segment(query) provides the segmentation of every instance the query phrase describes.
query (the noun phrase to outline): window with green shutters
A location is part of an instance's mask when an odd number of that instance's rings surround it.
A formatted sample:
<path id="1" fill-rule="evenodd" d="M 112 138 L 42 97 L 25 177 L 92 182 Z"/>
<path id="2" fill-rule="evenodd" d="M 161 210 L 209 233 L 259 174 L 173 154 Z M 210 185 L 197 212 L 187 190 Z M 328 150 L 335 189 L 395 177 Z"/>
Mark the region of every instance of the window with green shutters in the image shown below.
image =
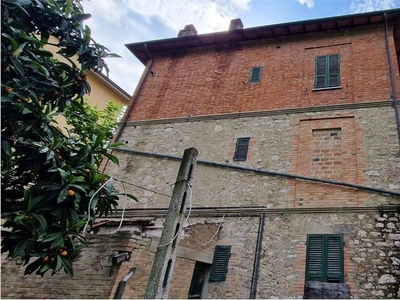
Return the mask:
<path id="1" fill-rule="evenodd" d="M 321 88 L 338 87 L 341 85 L 340 76 L 340 55 L 338 54 L 331 55 L 317 56 L 315 60 L 315 79 L 314 88 L 317 89 Z"/>
<path id="2" fill-rule="evenodd" d="M 260 82 L 262 70 L 262 67 L 255 67 L 251 69 L 251 73 L 249 82 L 252 83 L 256 83 Z"/>
<path id="3" fill-rule="evenodd" d="M 213 260 L 210 274 L 209 281 L 214 282 L 225 281 L 228 268 L 228 266 L 231 250 L 231 246 L 216 246 L 215 248 Z"/>
<path id="4" fill-rule="evenodd" d="M 307 236 L 307 250 L 306 273 L 306 281 L 314 281 L 338 283 L 344 283 L 344 266 L 343 243 L 343 236 L 340 234 L 311 234 Z"/>
<path id="5" fill-rule="evenodd" d="M 238 138 L 236 143 L 236 147 L 234 156 L 233 161 L 246 161 L 247 157 L 250 139 L 251 138 Z"/>

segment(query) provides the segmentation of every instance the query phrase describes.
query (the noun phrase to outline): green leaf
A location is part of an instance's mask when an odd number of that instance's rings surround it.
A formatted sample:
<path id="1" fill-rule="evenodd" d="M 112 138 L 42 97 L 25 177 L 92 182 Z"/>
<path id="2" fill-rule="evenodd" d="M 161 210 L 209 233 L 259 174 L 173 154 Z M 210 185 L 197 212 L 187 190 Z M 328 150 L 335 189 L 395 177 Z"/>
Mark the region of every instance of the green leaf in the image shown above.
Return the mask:
<path id="1" fill-rule="evenodd" d="M 67 258 L 63 257 L 62 256 L 62 261 L 64 266 L 64 270 L 66 274 L 72 277 L 73 275 L 73 270 L 72 266 L 70 262 Z"/>
<path id="2" fill-rule="evenodd" d="M 31 274 L 36 270 L 42 265 L 42 258 L 40 258 L 38 259 L 32 263 L 28 265 L 25 269 L 24 275 L 25 274 L 26 275 Z"/>
<path id="3" fill-rule="evenodd" d="M 63 244 L 63 238 L 62 236 L 52 242 L 50 246 L 50 249 L 54 249 L 57 248 Z"/>
<path id="4" fill-rule="evenodd" d="M 138 202 L 137 196 L 136 198 L 134 195 L 130 194 L 121 193 L 117 193 L 112 195 L 122 195 L 126 196 L 131 199 L 137 202 Z"/>
<path id="5" fill-rule="evenodd" d="M 53 274 L 54 274 L 60 270 L 63 265 L 63 261 L 61 256 L 59 255 L 57 255 L 56 264 L 55 268 L 54 269 Z"/>
<path id="6" fill-rule="evenodd" d="M 28 211 L 31 211 L 36 205 L 42 201 L 45 197 L 44 195 L 39 195 L 41 196 L 38 196 L 34 198 L 29 200 L 28 205 Z"/>
<path id="7" fill-rule="evenodd" d="M 25 239 L 21 241 L 16 245 L 16 246 L 13 252 L 13 257 L 15 257 L 24 256 L 25 252 L 25 250 L 30 241 L 26 239 Z"/>
<path id="8" fill-rule="evenodd" d="M 58 232 L 54 233 L 48 234 L 46 238 L 42 240 L 44 241 L 41 242 L 45 242 L 43 243 L 53 241 L 61 237 L 62 237 L 62 233 Z"/>
<path id="9" fill-rule="evenodd" d="M 12 153 L 11 151 L 11 147 L 8 141 L 2 138 L 1 141 L 2 150 L 3 150 L 5 154 L 9 157 L 11 157 Z"/>
<path id="10" fill-rule="evenodd" d="M 25 47 L 27 43 L 26 42 L 22 44 L 14 51 L 13 51 L 12 55 L 16 57 L 20 56 L 20 55 Z"/>
<path id="11" fill-rule="evenodd" d="M 47 228 L 47 223 L 44 217 L 43 216 L 38 214 L 32 213 L 32 218 L 33 218 L 39 221 L 40 225 L 40 229 L 41 231 L 45 231 Z"/>
<path id="12" fill-rule="evenodd" d="M 66 187 L 61 190 L 59 195 L 57 199 L 57 203 L 61 203 L 62 202 L 67 198 L 67 194 L 68 188 Z"/>
<path id="13" fill-rule="evenodd" d="M 115 142 L 113 143 L 112 143 L 107 147 L 111 148 L 116 147 L 123 146 L 126 144 L 122 142 Z"/>
<path id="14" fill-rule="evenodd" d="M 10 42 L 12 46 L 12 52 L 13 52 L 18 49 L 18 44 L 15 39 L 13 39 L 10 35 L 6 33 L 2 33 L 2 36 L 6 37 Z"/>
<path id="15" fill-rule="evenodd" d="M 104 174 L 97 173 L 94 177 L 92 181 L 92 184 L 98 183 L 104 181 L 102 180 L 108 179 L 108 176 Z"/>
<path id="16" fill-rule="evenodd" d="M 43 274 L 47 272 L 49 270 L 50 266 L 47 262 L 46 264 L 41 267 L 38 272 L 38 274 L 42 275 Z"/>
<path id="17" fill-rule="evenodd" d="M 28 114 L 33 112 L 28 108 L 28 107 L 24 107 L 22 113 L 23 114 Z"/>

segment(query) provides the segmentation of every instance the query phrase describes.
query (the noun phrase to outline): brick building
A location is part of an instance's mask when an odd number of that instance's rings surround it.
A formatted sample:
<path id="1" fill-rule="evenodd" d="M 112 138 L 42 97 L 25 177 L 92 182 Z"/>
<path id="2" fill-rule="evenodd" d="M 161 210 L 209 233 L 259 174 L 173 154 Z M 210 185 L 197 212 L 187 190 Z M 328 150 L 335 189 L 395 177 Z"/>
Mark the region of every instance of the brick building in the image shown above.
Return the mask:
<path id="1" fill-rule="evenodd" d="M 110 235 L 120 223 L 118 218 L 98 222 L 89 240 L 92 245 L 76 259 L 74 280 L 61 275 L 41 279 L 13 277 L 2 281 L 2 295 L 21 298 L 36 285 L 36 293 L 46 297 L 83 298 L 106 297 L 143 298 L 179 165 L 179 158 L 186 148 L 195 147 L 200 152 L 194 174 L 190 216 L 180 235 L 169 298 L 338 298 L 343 297 L 376 298 L 399 298 L 400 266 L 400 229 L 399 212 L 400 190 L 400 131 L 396 91 L 400 90 L 399 60 L 400 54 L 400 9 L 391 10 L 243 29 L 240 19 L 232 20 L 229 31 L 198 35 L 193 25 L 188 25 L 174 38 L 126 45 L 146 67 L 128 109 L 126 121 L 116 137 L 127 145 L 113 153 L 119 156 L 120 166 L 105 166 L 107 173 L 125 183 L 128 192 L 138 195 L 139 203 L 128 203 L 122 228 L 108 241 Z M 130 260 L 115 264 L 108 258 L 119 251 L 131 252 Z M 6 263 L 1 272 L 15 272 L 15 266 Z M 125 275 L 126 286 L 120 285 Z"/>

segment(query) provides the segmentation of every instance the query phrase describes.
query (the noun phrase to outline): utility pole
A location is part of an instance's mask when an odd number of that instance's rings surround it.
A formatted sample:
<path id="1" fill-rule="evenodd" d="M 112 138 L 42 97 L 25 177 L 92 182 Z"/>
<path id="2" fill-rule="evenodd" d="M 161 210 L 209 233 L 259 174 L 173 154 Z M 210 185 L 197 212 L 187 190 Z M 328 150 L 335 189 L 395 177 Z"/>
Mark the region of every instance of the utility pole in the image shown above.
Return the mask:
<path id="1" fill-rule="evenodd" d="M 162 233 L 153 264 L 145 294 L 145 299 L 159 299 L 168 298 L 168 294 L 175 263 L 177 246 L 179 243 L 180 233 L 184 225 L 185 217 L 185 213 L 187 205 L 186 201 L 191 192 L 191 183 L 192 175 L 196 163 L 198 152 L 195 148 L 190 148 L 185 150 L 175 184 L 170 204 L 165 221 Z"/>

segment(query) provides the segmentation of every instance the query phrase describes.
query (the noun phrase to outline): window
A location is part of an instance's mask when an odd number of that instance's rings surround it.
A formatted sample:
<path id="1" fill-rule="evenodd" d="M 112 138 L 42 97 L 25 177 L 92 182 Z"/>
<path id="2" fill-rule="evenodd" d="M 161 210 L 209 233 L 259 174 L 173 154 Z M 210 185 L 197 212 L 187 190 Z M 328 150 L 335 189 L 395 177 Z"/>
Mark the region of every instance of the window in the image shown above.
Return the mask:
<path id="1" fill-rule="evenodd" d="M 315 60 L 315 79 L 314 88 L 316 89 L 334 87 L 338 87 L 341 85 L 340 78 L 340 57 L 338 53 L 333 55 L 317 56 Z"/>
<path id="2" fill-rule="evenodd" d="M 260 82 L 261 77 L 262 67 L 255 67 L 251 69 L 250 82 L 251 83 L 256 83 Z"/>
<path id="3" fill-rule="evenodd" d="M 231 250 L 231 246 L 217 246 L 216 245 L 213 259 L 209 281 L 213 282 L 224 281 L 226 280 L 226 276 L 230 255 Z"/>
<path id="4" fill-rule="evenodd" d="M 205 280 L 206 276 L 210 269 L 210 265 L 205 263 L 200 262 L 196 262 L 190 287 L 188 297 L 188 299 L 201 299 L 202 297 L 202 293 Z"/>
<path id="5" fill-rule="evenodd" d="M 233 161 L 246 161 L 248 152 L 250 138 L 238 138 L 237 140 L 235 153 L 234 156 Z"/>
<path id="6" fill-rule="evenodd" d="M 307 236 L 307 251 L 306 274 L 306 281 L 315 281 L 337 283 L 344 283 L 343 242 L 343 236 L 340 234 L 312 234 Z"/>

